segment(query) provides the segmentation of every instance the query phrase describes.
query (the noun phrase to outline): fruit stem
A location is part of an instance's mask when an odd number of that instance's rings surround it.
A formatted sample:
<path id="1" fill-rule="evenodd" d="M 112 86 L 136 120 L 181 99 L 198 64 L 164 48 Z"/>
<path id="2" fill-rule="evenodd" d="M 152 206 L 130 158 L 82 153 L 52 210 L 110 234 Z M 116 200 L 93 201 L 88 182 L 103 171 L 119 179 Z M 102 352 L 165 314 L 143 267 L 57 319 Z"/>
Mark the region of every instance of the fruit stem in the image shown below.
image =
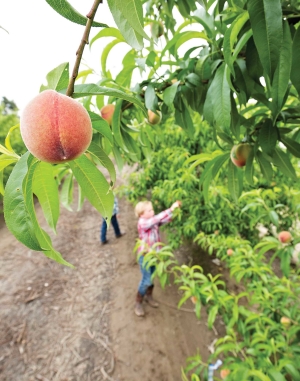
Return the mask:
<path id="1" fill-rule="evenodd" d="M 77 77 L 80 64 L 85 46 L 85 45 L 89 43 L 89 35 L 95 15 L 99 6 L 102 1 L 103 0 L 95 0 L 93 5 L 86 17 L 88 18 L 84 32 L 78 49 L 76 53 L 76 59 L 70 80 L 68 86 L 66 93 L 67 96 L 72 97 L 72 96 L 74 92 L 74 87 L 75 81 Z"/>

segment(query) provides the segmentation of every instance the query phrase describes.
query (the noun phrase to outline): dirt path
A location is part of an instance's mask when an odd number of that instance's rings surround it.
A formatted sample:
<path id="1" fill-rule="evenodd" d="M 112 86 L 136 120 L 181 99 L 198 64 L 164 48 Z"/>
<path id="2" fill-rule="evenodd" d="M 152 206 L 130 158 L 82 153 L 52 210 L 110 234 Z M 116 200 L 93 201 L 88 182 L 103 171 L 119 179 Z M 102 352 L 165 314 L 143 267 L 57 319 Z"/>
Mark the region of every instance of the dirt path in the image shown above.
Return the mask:
<path id="1" fill-rule="evenodd" d="M 197 321 L 193 313 L 175 309 L 180 297 L 175 286 L 169 286 L 163 291 L 156 283 L 155 296 L 161 304 L 157 310 L 146 305 L 146 318 L 138 318 L 133 311 L 135 295 L 140 275 L 133 253 L 133 249 L 137 235 L 133 206 L 121 198 L 119 224 L 126 235 L 119 239 L 114 238 L 112 227 L 108 232 L 109 245 L 101 246 L 99 242 L 99 228 L 101 219 L 97 211 L 86 201 L 81 212 L 70 212 L 62 208 L 58 226 L 59 234 L 53 238 L 54 247 L 62 253 L 67 260 L 75 265 L 76 270 L 59 265 L 36 252 L 31 251 L 18 242 L 2 224 L 0 231 L 0 381 L 99 381 L 103 380 L 126 381 L 150 380 L 165 381 L 181 381 L 181 366 L 185 366 L 185 359 L 195 354 L 200 347 L 204 360 L 208 355 L 208 346 L 216 337 L 213 331 L 209 331 L 203 321 Z M 183 308 L 190 310 L 194 307 L 187 303 Z M 41 212 L 39 208 L 37 213 L 41 222 Z"/>

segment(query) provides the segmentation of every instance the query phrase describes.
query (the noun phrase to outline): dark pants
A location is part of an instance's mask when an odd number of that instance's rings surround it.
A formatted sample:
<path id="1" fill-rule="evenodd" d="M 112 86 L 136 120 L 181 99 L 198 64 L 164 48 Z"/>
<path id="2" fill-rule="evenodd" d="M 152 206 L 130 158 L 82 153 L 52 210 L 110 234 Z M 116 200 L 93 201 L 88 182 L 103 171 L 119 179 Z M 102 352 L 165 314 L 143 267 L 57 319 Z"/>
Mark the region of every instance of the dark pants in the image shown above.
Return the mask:
<path id="1" fill-rule="evenodd" d="M 111 221 L 112 226 L 113 226 L 116 237 L 120 236 L 121 234 L 119 226 L 117 219 L 117 215 L 116 214 L 112 216 Z M 101 237 L 100 235 L 101 242 L 105 242 L 106 241 L 107 225 L 107 224 L 104 218 L 103 219 L 101 230 Z"/>

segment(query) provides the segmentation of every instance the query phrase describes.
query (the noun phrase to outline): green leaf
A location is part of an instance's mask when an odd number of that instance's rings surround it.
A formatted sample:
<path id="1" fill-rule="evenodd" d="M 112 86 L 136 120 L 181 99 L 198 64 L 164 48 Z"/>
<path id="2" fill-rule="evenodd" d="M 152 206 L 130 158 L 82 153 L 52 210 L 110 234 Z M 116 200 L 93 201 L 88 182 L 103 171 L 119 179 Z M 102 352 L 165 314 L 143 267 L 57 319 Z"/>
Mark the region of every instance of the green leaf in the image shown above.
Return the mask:
<path id="1" fill-rule="evenodd" d="M 130 134 L 125 131 L 125 129 L 122 129 L 122 135 L 124 143 L 127 148 L 128 152 L 132 155 L 134 155 L 133 158 L 136 161 L 138 156 L 139 159 L 140 154 L 140 150 L 136 142 Z M 137 155 L 137 157 L 136 157 L 135 155 Z"/>
<path id="2" fill-rule="evenodd" d="M 214 78 L 208 91 L 211 92 L 211 96 L 213 100 L 213 116 L 218 126 L 219 126 L 223 129 L 227 129 L 230 128 L 231 120 L 231 111 L 230 88 L 228 82 L 226 78 L 225 69 L 225 64 L 223 63 L 217 70 Z"/>
<path id="3" fill-rule="evenodd" d="M 255 152 L 253 148 L 250 152 L 246 162 L 245 173 L 245 178 L 250 185 L 253 186 L 254 186 L 253 178 L 254 174 L 254 168 L 253 161 Z"/>
<path id="4" fill-rule="evenodd" d="M 231 72 L 234 77 L 235 75 L 233 66 L 233 62 L 232 55 L 234 45 L 236 42 L 239 34 L 242 28 L 246 22 L 249 19 L 249 15 L 247 11 L 245 11 L 238 15 L 232 23 L 230 27 L 226 30 L 224 37 L 223 49 L 224 57 L 226 63 L 230 69 Z"/>
<path id="5" fill-rule="evenodd" d="M 283 173 L 291 178 L 295 180 L 297 180 L 297 176 L 296 175 L 295 170 L 290 161 L 287 154 L 282 151 L 278 148 L 275 148 L 275 149 L 272 156 L 272 161 L 281 171 Z"/>
<path id="6" fill-rule="evenodd" d="M 82 84 L 80 85 L 75 85 L 74 88 L 73 98 L 75 99 L 91 95 L 101 95 L 110 96 L 122 99 L 124 99 L 136 105 L 141 108 L 147 118 L 147 112 L 142 102 L 134 95 L 132 95 L 118 89 L 109 88 L 100 86 L 93 84 Z"/>
<path id="7" fill-rule="evenodd" d="M 282 33 L 282 15 L 281 0 L 249 0 L 247 4 L 250 17 L 251 26 L 253 31 L 253 35 L 256 47 L 263 67 L 271 82 L 273 81 L 273 77 L 279 60 L 283 31 Z"/>
<path id="8" fill-rule="evenodd" d="M 47 233 L 41 228 L 36 217 L 36 215 L 34 207 L 34 203 L 32 195 L 31 185 L 33 181 L 34 174 L 36 165 L 38 164 L 37 160 L 31 154 L 27 160 L 28 166 L 28 172 L 27 176 L 28 180 L 25 185 L 27 189 L 26 192 L 28 196 L 26 201 L 26 205 L 31 216 L 34 227 L 34 230 L 40 244 L 43 249 L 43 254 L 61 264 L 68 266 L 73 267 L 72 265 L 63 259 L 62 255 L 53 248 L 52 244 L 51 239 Z"/>
<path id="9" fill-rule="evenodd" d="M 286 146 L 287 150 L 291 153 L 296 157 L 300 158 L 300 144 L 296 141 L 284 135 L 282 135 L 280 139 L 282 143 Z M 0 168 L 1 166 L 1 161 L 0 163 Z"/>
<path id="10" fill-rule="evenodd" d="M 94 36 L 91 40 L 89 44 L 90 49 L 94 42 L 103 37 L 114 37 L 121 41 L 125 42 L 125 40 L 122 35 L 120 31 L 116 28 L 112 27 L 109 27 L 102 30 Z"/>
<path id="11" fill-rule="evenodd" d="M 265 179 L 269 182 L 272 180 L 273 175 L 273 171 L 272 166 L 269 161 L 266 160 L 263 155 L 260 151 L 257 151 L 255 156 L 258 163 L 260 167 L 260 169 Z"/>
<path id="12" fill-rule="evenodd" d="M 277 227 L 278 227 L 279 223 L 279 217 L 277 213 L 273 210 L 272 209 L 269 213 L 269 217 L 271 222 Z"/>
<path id="13" fill-rule="evenodd" d="M 277 120 L 276 119 L 279 113 L 284 104 L 286 92 L 287 91 L 290 78 L 291 69 L 292 61 L 292 42 L 289 25 L 286 20 L 283 23 L 283 38 L 281 47 L 280 52 L 279 62 L 274 75 L 274 79 L 272 85 L 271 93 L 272 97 L 273 120 Z"/>
<path id="14" fill-rule="evenodd" d="M 293 364 L 286 364 L 284 367 L 286 370 L 288 374 L 292 376 L 293 381 L 300 381 L 300 374 L 299 372 Z"/>
<path id="15" fill-rule="evenodd" d="M 172 55 L 176 58 L 178 48 L 185 42 L 191 39 L 192 38 L 198 38 L 206 40 L 210 42 L 211 42 L 204 32 L 184 32 L 176 34 L 175 34 L 173 38 L 168 42 L 164 48 L 161 53 L 160 60 L 157 64 L 156 67 L 157 69 L 161 64 L 161 62 L 167 50 L 168 51 L 169 50 Z M 175 47 L 176 44 L 176 49 Z"/>
<path id="16" fill-rule="evenodd" d="M 140 50 L 143 48 L 143 37 L 149 39 L 144 31 L 143 26 L 143 15 L 142 4 L 140 0 L 128 0 L 125 2 L 122 0 L 108 0 L 108 4 L 116 24 L 118 28 L 127 42 L 135 49 Z"/>
<path id="17" fill-rule="evenodd" d="M 28 169 L 27 160 L 30 154 L 28 151 L 27 153 L 23 155 L 13 169 L 7 182 L 4 195 L 4 216 L 7 227 L 16 238 L 18 240 L 26 246 L 33 250 L 42 251 L 41 247 L 36 236 L 32 218 L 29 212 L 27 204 L 29 197 L 33 198 L 30 187 L 31 185 L 29 181 L 27 184 L 28 178 Z"/>
<path id="18" fill-rule="evenodd" d="M 33 192 L 37 197 L 41 206 L 46 220 L 48 224 L 53 230 L 55 232 L 58 219 L 59 215 L 59 201 L 58 190 L 56 182 L 54 178 L 53 170 L 53 166 L 51 164 L 43 162 L 39 162 L 36 167 L 34 174 L 33 181 L 33 186 L 32 188 Z"/>
<path id="19" fill-rule="evenodd" d="M 5 155 L 7 154 L 3 154 L 1 155 L 0 156 L 0 171 L 2 172 L 4 168 L 13 163 L 17 162 L 17 159 L 11 156 Z"/>
<path id="20" fill-rule="evenodd" d="M 88 18 L 87 18 L 83 16 L 79 13 L 65 0 L 46 0 L 47 3 L 58 13 L 65 18 L 75 23 L 82 25 L 86 25 Z M 93 21 L 92 26 L 95 27 L 107 27 L 107 25 Z"/>
<path id="21" fill-rule="evenodd" d="M 259 78 L 264 75 L 263 74 L 263 68 L 260 61 L 257 49 L 254 43 L 253 37 L 251 37 L 248 42 L 247 44 L 246 51 L 246 65 L 249 76 L 258 83 L 259 83 Z"/>
<path id="22" fill-rule="evenodd" d="M 205 55 L 207 56 L 201 56 L 198 60 L 195 67 L 195 73 L 199 76 L 202 81 L 206 81 L 210 79 L 211 75 L 211 56 L 209 55 Z"/>
<path id="23" fill-rule="evenodd" d="M 117 39 L 116 39 L 112 41 L 105 46 L 102 52 L 101 59 L 101 64 L 103 76 L 107 77 L 109 76 L 107 70 L 106 71 L 106 66 L 107 58 L 110 52 L 114 46 L 124 41 Z"/>
<path id="24" fill-rule="evenodd" d="M 119 147 L 113 146 L 112 148 L 113 154 L 117 164 L 117 166 L 120 172 L 122 169 L 124 164 L 123 159 L 118 148 Z"/>
<path id="25" fill-rule="evenodd" d="M 272 370 L 268 370 L 268 374 L 270 377 L 272 381 L 286 381 L 286 378 L 278 371 L 274 369 L 270 369 Z"/>
<path id="26" fill-rule="evenodd" d="M 73 175 L 70 173 L 69 172 L 65 178 L 64 177 L 63 185 L 62 185 L 60 197 L 62 205 L 68 210 L 72 212 L 73 210 L 71 206 L 71 205 L 73 201 Z"/>
<path id="27" fill-rule="evenodd" d="M 77 181 L 81 187 L 86 197 L 89 201 L 101 214 L 107 221 L 110 221 L 112 214 L 114 201 L 114 197 L 112 192 L 107 181 L 104 176 L 96 167 L 85 155 L 81 155 L 78 159 L 69 162 L 69 166 L 70 166 Z"/>
<path id="28" fill-rule="evenodd" d="M 121 133 L 120 127 L 121 121 L 121 113 L 122 101 L 120 100 L 119 99 L 116 103 L 115 111 L 114 112 L 112 122 L 112 129 L 114 138 L 120 147 L 124 148 L 124 144 L 123 139 Z"/>
<path id="29" fill-rule="evenodd" d="M 173 104 L 174 98 L 175 98 L 179 83 L 181 83 L 178 81 L 171 86 L 166 88 L 164 92 L 163 93 L 163 99 L 165 104 L 169 107 L 171 107 Z"/>
<path id="30" fill-rule="evenodd" d="M 146 108 L 151 110 L 154 112 L 156 112 L 158 107 L 158 102 L 157 95 L 156 95 L 154 87 L 150 84 L 149 84 L 146 89 L 145 94 L 145 106 Z"/>
<path id="31" fill-rule="evenodd" d="M 4 170 L 0 171 L 0 194 L 4 195 L 5 189 L 4 191 L 3 178 L 3 171 Z"/>
<path id="32" fill-rule="evenodd" d="M 12 153 L 19 158 L 19 157 L 14 151 L 11 145 L 10 141 L 11 135 L 14 130 L 18 128 L 19 130 L 20 126 L 20 123 L 17 124 L 10 128 L 6 136 L 5 141 L 5 145 L 8 150 Z"/>
<path id="33" fill-rule="evenodd" d="M 68 87 L 69 79 L 69 63 L 63 63 L 48 73 L 46 77 L 47 81 L 47 85 L 41 85 L 40 89 L 40 93 L 41 92 L 47 89 L 50 89 L 58 91 L 58 92 Z"/>
<path id="34" fill-rule="evenodd" d="M 193 121 L 191 117 L 187 106 L 185 105 L 182 110 L 175 109 L 175 123 L 177 124 L 185 130 L 190 138 L 192 138 L 194 137 L 194 133 L 195 131 Z"/>
<path id="35" fill-rule="evenodd" d="M 112 132 L 108 123 L 101 117 L 98 114 L 88 111 L 89 115 L 91 119 L 92 124 L 92 128 L 99 132 L 102 135 L 108 139 L 111 144 L 113 144 L 113 137 Z"/>
<path id="36" fill-rule="evenodd" d="M 226 161 L 229 159 L 230 155 L 228 152 L 219 156 L 214 159 L 215 163 L 212 169 L 212 178 L 215 178 L 217 174 Z"/>
<path id="37" fill-rule="evenodd" d="M 238 173 L 238 169 L 230 160 L 228 166 L 228 187 L 230 195 L 231 195 L 235 202 L 237 202 L 239 197 L 241 193 L 240 181 Z"/>
<path id="38" fill-rule="evenodd" d="M 212 307 L 209 312 L 208 317 L 208 328 L 210 328 L 211 329 L 215 321 L 218 311 L 218 305 L 216 305 Z"/>
<path id="39" fill-rule="evenodd" d="M 154 67 L 157 56 L 157 53 L 154 51 L 150 51 L 150 53 L 149 53 L 145 62 L 149 67 Z"/>
<path id="40" fill-rule="evenodd" d="M 205 29 L 208 36 L 209 37 L 211 38 L 215 36 L 216 32 L 214 22 L 214 18 L 202 7 L 198 9 L 193 13 L 192 18 L 193 18 L 199 22 L 204 28 Z"/>
<path id="41" fill-rule="evenodd" d="M 291 80 L 297 91 L 299 96 L 300 96 L 300 79 L 299 72 L 300 52 L 300 28 L 298 27 L 295 34 L 293 39 L 292 52 L 292 61 L 291 76 Z"/>
<path id="42" fill-rule="evenodd" d="M 275 148 L 278 136 L 277 127 L 273 125 L 272 121 L 270 119 L 266 119 L 259 131 L 258 141 L 263 151 L 264 152 L 270 155 L 273 153 L 274 148 Z"/>
<path id="43" fill-rule="evenodd" d="M 254 376 L 258 378 L 259 380 L 264 381 L 270 381 L 269 377 L 264 374 L 264 373 L 259 370 L 249 370 L 249 371 L 248 375 L 250 376 Z"/>
<path id="44" fill-rule="evenodd" d="M 102 166 L 106 168 L 108 170 L 112 183 L 111 185 L 112 187 L 116 180 L 116 173 L 114 165 L 110 158 L 108 156 L 100 146 L 93 142 L 91 142 L 90 146 L 89 146 L 87 151 L 98 158 Z"/>

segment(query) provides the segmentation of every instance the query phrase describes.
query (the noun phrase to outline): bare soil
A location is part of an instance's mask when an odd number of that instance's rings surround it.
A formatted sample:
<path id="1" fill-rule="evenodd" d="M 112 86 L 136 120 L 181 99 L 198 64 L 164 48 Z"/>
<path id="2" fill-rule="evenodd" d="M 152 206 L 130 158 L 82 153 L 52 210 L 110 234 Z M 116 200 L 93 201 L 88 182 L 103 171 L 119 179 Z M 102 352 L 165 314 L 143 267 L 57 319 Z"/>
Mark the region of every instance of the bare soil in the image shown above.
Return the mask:
<path id="1" fill-rule="evenodd" d="M 213 343 L 223 329 L 219 323 L 214 330 L 207 330 L 205 310 L 200 321 L 196 319 L 192 303 L 188 302 L 178 311 L 177 305 L 181 295 L 174 285 L 167 286 L 163 291 L 156 281 L 154 295 L 161 305 L 156 310 L 145 304 L 146 316 L 139 319 L 134 313 L 134 304 L 140 273 L 133 251 L 137 236 L 136 221 L 132 205 L 124 199 L 119 199 L 120 205 L 119 225 L 126 235 L 119 239 L 115 239 L 112 227 L 108 231 L 109 244 L 101 246 L 99 239 L 101 216 L 87 201 L 80 212 L 71 212 L 62 208 L 56 236 L 52 235 L 54 247 L 63 254 L 65 259 L 76 266 L 74 270 L 58 264 L 40 253 L 31 251 L 16 240 L 1 221 L 0 230 L 0 381 L 99 381 L 103 380 L 126 381 L 181 381 L 181 367 L 186 366 L 186 358 L 200 352 L 204 361 L 208 358 Z M 180 262 L 189 262 L 196 254 L 208 271 L 218 272 L 218 267 L 211 262 L 211 257 L 190 246 L 185 246 L 176 253 Z M 42 226 L 48 231 L 40 210 L 37 206 L 37 213 Z"/>

